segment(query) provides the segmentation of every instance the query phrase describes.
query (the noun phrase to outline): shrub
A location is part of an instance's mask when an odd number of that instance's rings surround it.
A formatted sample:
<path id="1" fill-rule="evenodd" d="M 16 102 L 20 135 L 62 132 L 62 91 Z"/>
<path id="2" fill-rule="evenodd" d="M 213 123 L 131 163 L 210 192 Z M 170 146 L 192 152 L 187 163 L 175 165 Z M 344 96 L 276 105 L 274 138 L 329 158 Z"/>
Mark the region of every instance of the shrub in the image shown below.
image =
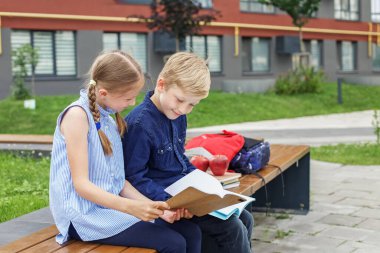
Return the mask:
<path id="1" fill-rule="evenodd" d="M 275 85 L 275 90 L 276 94 L 291 94 L 312 93 L 319 93 L 321 90 L 321 86 L 325 79 L 324 74 L 321 70 L 317 71 L 312 67 L 302 67 L 302 66 L 298 68 L 290 71 L 286 74 L 277 78 Z"/>

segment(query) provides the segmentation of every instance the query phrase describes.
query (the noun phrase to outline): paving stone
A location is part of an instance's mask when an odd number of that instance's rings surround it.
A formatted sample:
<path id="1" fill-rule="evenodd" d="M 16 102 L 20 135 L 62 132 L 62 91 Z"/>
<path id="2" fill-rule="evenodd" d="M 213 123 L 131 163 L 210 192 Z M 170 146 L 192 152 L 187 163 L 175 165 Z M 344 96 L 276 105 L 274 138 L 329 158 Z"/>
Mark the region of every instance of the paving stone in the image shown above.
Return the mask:
<path id="1" fill-rule="evenodd" d="M 363 207 L 374 208 L 380 208 L 380 200 L 371 200 L 355 198 L 346 198 L 337 202 L 336 203 L 336 204 L 343 205 L 347 205 Z"/>
<path id="2" fill-rule="evenodd" d="M 362 208 L 358 207 L 345 205 L 341 205 L 325 203 L 313 203 L 315 204 L 311 207 L 313 211 L 318 212 L 327 212 L 335 214 L 345 214 L 347 215 L 352 214 L 360 210 Z"/>
<path id="3" fill-rule="evenodd" d="M 380 198 L 373 193 L 373 192 L 361 190 L 339 189 L 337 190 L 336 190 L 332 196 L 336 195 L 337 196 L 346 197 L 363 199 L 368 200 L 377 200 Z"/>
<path id="4" fill-rule="evenodd" d="M 323 250 L 333 252 L 335 251 L 333 250 L 345 241 L 344 239 L 338 239 L 321 236 L 303 235 L 295 235 L 295 236 L 288 238 L 286 238 L 286 244 L 289 245 L 299 245 L 297 246 L 304 249 L 315 250 Z M 277 239 L 274 243 L 278 243 Z"/>
<path id="5" fill-rule="evenodd" d="M 379 247 L 374 245 L 368 244 L 361 242 L 346 241 L 346 242 L 340 245 L 336 248 L 336 253 L 378 253 L 379 251 Z"/>
<path id="6" fill-rule="evenodd" d="M 324 217 L 320 220 L 318 222 L 326 224 L 335 225 L 337 225 L 349 227 L 353 227 L 358 224 L 364 221 L 366 218 L 359 217 L 355 217 L 347 215 L 330 214 Z"/>
<path id="7" fill-rule="evenodd" d="M 285 226 L 279 226 L 280 229 L 290 230 L 300 234 L 306 234 L 313 235 L 317 234 L 326 229 L 330 227 L 329 226 L 324 224 L 314 223 L 303 223 L 297 222 L 299 223 L 283 223 L 287 225 Z"/>
<path id="8" fill-rule="evenodd" d="M 332 204 L 342 200 L 346 197 L 344 196 L 339 196 L 334 194 L 334 192 L 330 194 L 323 194 L 317 193 L 312 195 L 311 198 L 311 203 L 317 202 L 328 203 Z"/>
<path id="9" fill-rule="evenodd" d="M 353 215 L 363 217 L 373 218 L 376 219 L 380 219 L 380 213 L 379 209 L 365 208 L 361 208 L 361 209 L 353 213 Z"/>
<path id="10" fill-rule="evenodd" d="M 380 235 L 379 231 L 377 231 L 371 234 L 371 235 L 367 237 L 362 240 L 363 243 L 369 243 L 367 244 L 377 245 L 375 246 L 380 247 Z"/>
<path id="11" fill-rule="evenodd" d="M 263 242 L 267 242 L 269 243 L 273 241 L 275 241 L 274 240 L 276 236 L 276 231 L 278 230 L 268 228 L 256 227 L 255 227 L 253 231 L 252 237 L 255 241 L 256 240 Z"/>
<path id="12" fill-rule="evenodd" d="M 367 219 L 357 225 L 356 227 L 370 230 L 379 231 L 380 231 L 380 220 L 378 219 L 367 218 Z"/>
<path id="13" fill-rule="evenodd" d="M 362 241 L 366 238 L 374 233 L 373 231 L 364 229 L 338 226 L 334 226 L 319 233 L 320 236 L 328 237 L 345 240 L 356 241 Z"/>

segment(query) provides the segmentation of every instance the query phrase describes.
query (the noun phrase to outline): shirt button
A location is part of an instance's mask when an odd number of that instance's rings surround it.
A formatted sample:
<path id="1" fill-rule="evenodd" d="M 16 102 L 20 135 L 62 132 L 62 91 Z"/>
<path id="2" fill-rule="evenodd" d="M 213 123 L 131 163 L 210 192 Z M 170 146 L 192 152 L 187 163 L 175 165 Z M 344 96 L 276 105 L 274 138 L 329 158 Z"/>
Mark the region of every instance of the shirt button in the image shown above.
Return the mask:
<path id="1" fill-rule="evenodd" d="M 179 138 L 179 140 L 178 138 L 179 142 L 183 141 Z"/>

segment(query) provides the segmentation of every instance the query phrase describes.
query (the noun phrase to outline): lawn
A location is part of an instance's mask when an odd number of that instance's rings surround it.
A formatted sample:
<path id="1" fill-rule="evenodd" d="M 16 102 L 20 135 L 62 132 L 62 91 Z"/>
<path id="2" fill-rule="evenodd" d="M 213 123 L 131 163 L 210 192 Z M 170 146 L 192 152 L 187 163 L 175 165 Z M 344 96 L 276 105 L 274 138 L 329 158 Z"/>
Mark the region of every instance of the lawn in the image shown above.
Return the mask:
<path id="1" fill-rule="evenodd" d="M 327 146 L 317 147 L 311 147 L 311 159 L 318 160 L 330 162 L 343 164 L 358 165 L 380 165 L 380 144 L 372 144 L 367 143 L 363 144 L 350 144 L 352 145 L 343 144 Z"/>
<path id="2" fill-rule="evenodd" d="M 263 94 L 248 93 L 244 94 L 230 94 L 216 91 L 212 91 L 207 99 L 203 100 L 200 104 L 195 107 L 188 120 L 189 127 L 198 127 L 221 124 L 284 118 L 290 118 L 302 116 L 346 112 L 375 109 L 380 109 L 380 105 L 378 101 L 378 94 L 380 94 L 380 86 L 370 86 L 348 85 L 343 85 L 343 95 L 344 103 L 341 105 L 337 104 L 336 88 L 336 84 L 332 83 L 326 83 L 323 87 L 323 92 L 319 94 L 310 94 L 286 96 L 279 96 L 271 92 Z M 24 109 L 21 101 L 15 101 L 10 99 L 0 100 L 0 133 L 39 134 L 52 134 L 54 130 L 57 117 L 60 111 L 77 98 L 76 94 L 69 96 L 43 96 L 37 97 L 37 110 L 32 110 Z M 138 104 L 144 98 L 142 93 L 138 98 Z M 122 113 L 127 115 L 128 110 Z"/>
<path id="3" fill-rule="evenodd" d="M 49 173 L 50 159 L 46 158 L 31 158 L 16 156 L 9 153 L 0 152 L 0 223 L 5 221 L 33 211 L 39 209 L 48 205 L 48 193 Z"/>

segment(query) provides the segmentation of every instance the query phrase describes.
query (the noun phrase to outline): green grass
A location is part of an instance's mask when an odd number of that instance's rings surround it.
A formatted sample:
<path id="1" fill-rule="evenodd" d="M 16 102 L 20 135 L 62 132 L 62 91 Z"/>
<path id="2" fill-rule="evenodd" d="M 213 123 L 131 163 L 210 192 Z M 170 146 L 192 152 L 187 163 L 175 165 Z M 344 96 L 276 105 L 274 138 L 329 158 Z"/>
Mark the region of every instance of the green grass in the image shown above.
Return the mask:
<path id="1" fill-rule="evenodd" d="M 317 147 L 313 147 L 311 150 L 311 159 L 318 160 L 330 162 L 343 164 L 358 165 L 380 165 L 380 145 L 376 144 L 371 144 L 368 143 L 364 144 L 343 144 L 327 146 Z"/>
<path id="2" fill-rule="evenodd" d="M 198 127 L 222 124 L 285 118 L 289 118 L 312 115 L 346 112 L 374 109 L 380 109 L 380 105 L 378 101 L 378 94 L 380 94 L 380 86 L 343 85 L 343 96 L 344 102 L 341 106 L 337 104 L 336 91 L 336 84 L 332 83 L 328 83 L 323 86 L 323 92 L 319 94 L 309 94 L 285 96 L 280 96 L 270 92 L 263 94 L 250 93 L 244 94 L 231 94 L 214 91 L 210 93 L 209 97 L 196 106 L 190 115 L 188 121 L 189 127 Z M 43 96 L 37 97 L 37 109 L 33 110 L 23 109 L 23 101 L 18 101 L 7 99 L 0 101 L 0 133 L 37 134 L 53 134 L 58 114 L 71 102 L 77 99 L 78 95 L 70 96 Z M 143 93 L 138 98 L 138 103 L 142 101 Z M 122 112 L 124 116 L 129 110 Z"/>
<path id="3" fill-rule="evenodd" d="M 5 221 L 33 211 L 39 209 L 48 205 L 48 193 L 49 173 L 50 159 L 46 158 L 35 158 L 19 157 L 9 153 L 0 152 L 0 223 Z"/>

